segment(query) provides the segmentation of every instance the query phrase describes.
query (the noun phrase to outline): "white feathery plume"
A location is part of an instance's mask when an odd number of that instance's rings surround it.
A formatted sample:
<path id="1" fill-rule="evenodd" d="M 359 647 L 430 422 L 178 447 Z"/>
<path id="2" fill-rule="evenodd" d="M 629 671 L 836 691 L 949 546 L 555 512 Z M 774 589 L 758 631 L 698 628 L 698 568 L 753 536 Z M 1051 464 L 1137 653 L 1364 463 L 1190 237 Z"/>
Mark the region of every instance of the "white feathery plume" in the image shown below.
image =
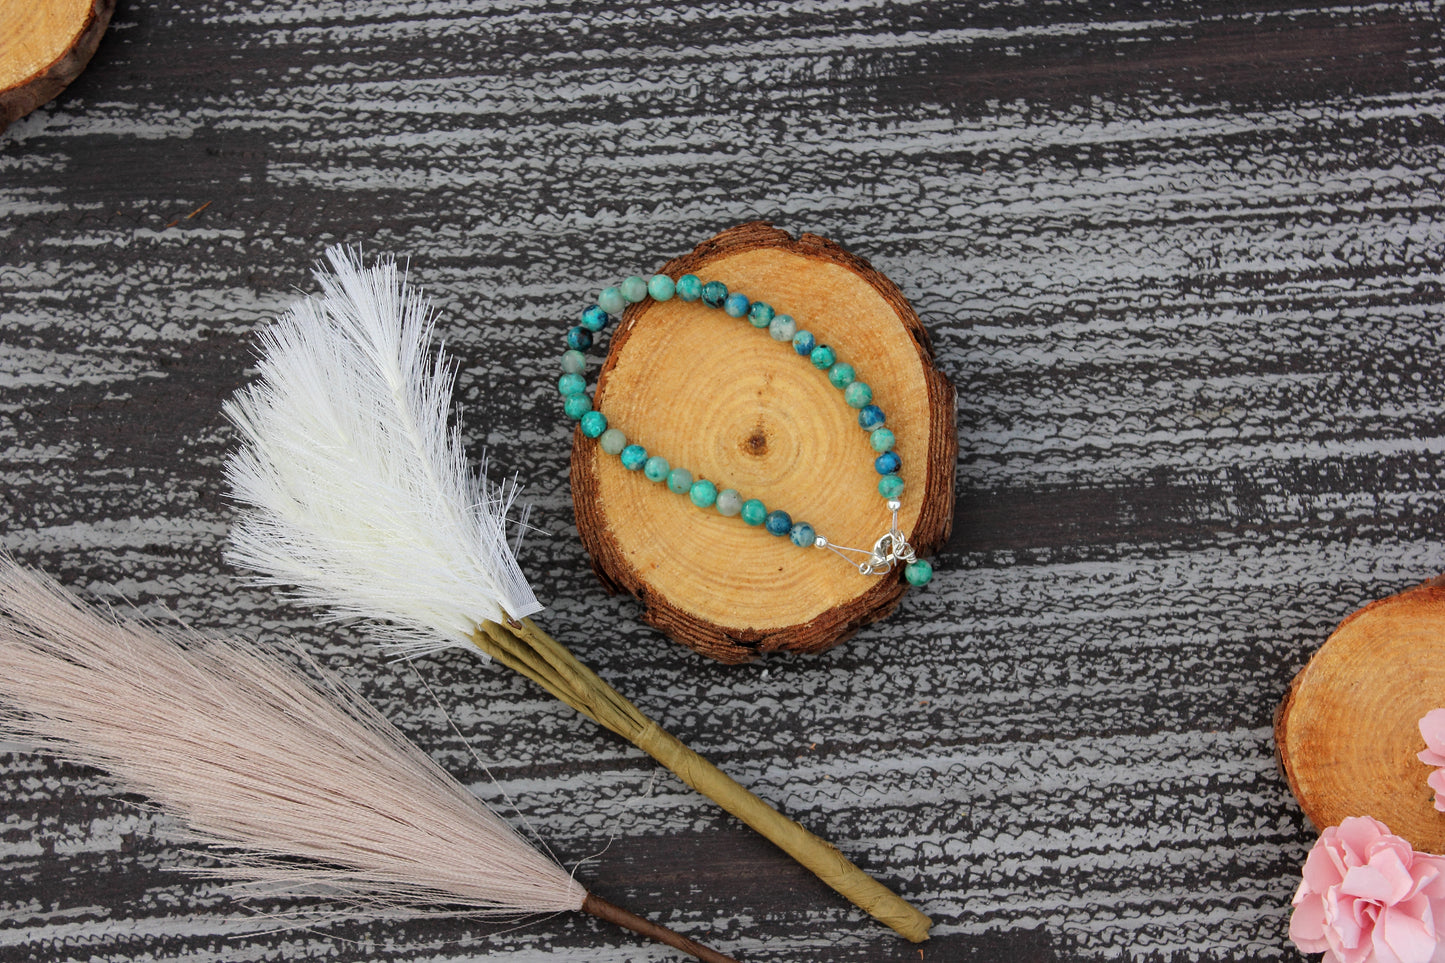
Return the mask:
<path id="1" fill-rule="evenodd" d="M 223 406 L 245 441 L 226 466 L 234 497 L 246 507 L 231 531 L 230 560 L 259 572 L 268 584 L 292 586 L 302 599 L 325 606 L 339 617 L 358 616 L 389 621 L 388 640 L 414 653 L 468 643 L 478 623 L 520 619 L 542 608 L 518 565 L 507 534 L 507 516 L 517 493 L 515 482 L 493 485 L 469 470 L 457 426 L 447 427 L 454 372 L 444 354 L 429 355 L 434 318 L 430 303 L 409 286 L 393 259 L 364 270 L 359 253 L 336 246 L 326 251 L 333 273 L 317 271 L 323 294 L 300 301 L 261 335 L 260 379 Z"/>
<path id="2" fill-rule="evenodd" d="M 115 618 L 92 609 L 47 577 L 24 568 L 0 552 L 0 734 L 29 741 L 59 757 L 106 770 L 123 789 L 146 795 L 160 810 L 181 820 L 191 842 L 214 848 L 222 864 L 207 873 L 262 888 L 271 895 L 322 895 L 401 915 L 458 912 L 505 917 L 582 910 L 685 950 L 710 963 L 737 962 L 591 895 L 565 869 L 533 848 L 348 687 L 323 675 L 320 684 L 261 646 Z"/>

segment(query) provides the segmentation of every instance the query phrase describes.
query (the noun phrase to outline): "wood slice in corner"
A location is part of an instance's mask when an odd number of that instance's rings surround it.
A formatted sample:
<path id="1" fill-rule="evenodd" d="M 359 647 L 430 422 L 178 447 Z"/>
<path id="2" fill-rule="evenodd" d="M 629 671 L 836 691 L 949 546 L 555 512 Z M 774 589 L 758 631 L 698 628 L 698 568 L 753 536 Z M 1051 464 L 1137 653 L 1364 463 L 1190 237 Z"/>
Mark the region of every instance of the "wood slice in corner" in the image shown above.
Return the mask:
<path id="1" fill-rule="evenodd" d="M 866 434 L 836 388 L 789 344 L 719 310 L 675 299 L 629 306 L 614 333 L 595 395 L 596 407 L 632 441 L 703 478 L 785 511 L 837 544 L 869 548 L 890 526 Z M 884 576 L 865 576 L 827 550 L 804 548 L 689 501 L 622 465 L 577 430 L 570 475 L 580 534 L 598 575 L 612 591 L 626 591 L 645 603 L 645 619 L 674 639 L 724 663 L 746 662 L 765 650 L 822 651 L 893 611 L 906 588 L 899 568 Z M 923 556 L 931 555 L 946 541 L 952 522 L 956 442 L 954 388 L 937 369 L 923 324 L 895 286 L 864 260 L 813 234 L 796 238 L 759 221 L 728 230 L 660 269 L 673 279 L 690 272 L 767 303 L 830 346 L 869 384 L 895 435 L 905 483 L 899 527 Z"/>
<path id="2" fill-rule="evenodd" d="M 0 130 L 55 97 L 80 74 L 93 55 L 114 11 L 115 0 L 0 0 Z"/>
<path id="3" fill-rule="evenodd" d="M 1425 747 L 1417 723 L 1431 709 L 1445 707 L 1445 578 L 1439 578 L 1398 595 L 1377 601 L 1348 617 L 1297 675 L 1276 719 L 1276 743 L 1289 783 L 1307 817 L 1320 831 L 1350 816 L 1368 815 L 1380 820 L 1419 851 L 1445 854 L 1445 814 L 1433 808 L 1434 792 L 1425 782 L 1433 770 L 1415 757 Z"/>

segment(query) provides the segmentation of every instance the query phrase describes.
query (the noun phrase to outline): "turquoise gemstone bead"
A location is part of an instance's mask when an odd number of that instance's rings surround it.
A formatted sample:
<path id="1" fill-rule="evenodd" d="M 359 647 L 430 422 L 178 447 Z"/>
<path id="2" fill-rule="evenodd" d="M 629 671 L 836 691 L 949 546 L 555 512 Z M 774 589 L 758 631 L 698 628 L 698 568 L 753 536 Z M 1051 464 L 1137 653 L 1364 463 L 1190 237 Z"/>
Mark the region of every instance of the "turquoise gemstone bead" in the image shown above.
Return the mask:
<path id="1" fill-rule="evenodd" d="M 593 332 L 600 332 L 606 327 L 610 319 L 608 314 L 599 306 L 593 305 L 583 311 L 580 325 Z"/>
<path id="2" fill-rule="evenodd" d="M 769 325 L 769 334 L 775 340 L 782 342 L 789 342 L 793 340 L 796 334 L 796 321 L 790 316 L 785 314 L 775 316 Z"/>
<path id="3" fill-rule="evenodd" d="M 624 468 L 631 471 L 639 470 L 645 463 L 648 457 L 644 447 L 636 444 L 628 444 L 620 453 L 620 460 Z"/>
<path id="4" fill-rule="evenodd" d="M 828 379 L 833 386 L 841 390 L 845 389 L 855 381 L 855 372 L 853 366 L 843 362 L 839 362 L 832 365 L 828 370 Z"/>
<path id="5" fill-rule="evenodd" d="M 668 275 L 656 274 L 651 277 L 647 284 L 647 292 L 654 300 L 660 302 L 670 300 L 676 292 L 676 284 Z"/>
<path id="6" fill-rule="evenodd" d="M 893 499 L 898 497 L 904 489 L 903 479 L 898 474 L 891 474 L 882 477 L 878 484 L 879 495 L 887 499 Z"/>
<path id="7" fill-rule="evenodd" d="M 767 514 L 764 525 L 767 531 L 776 536 L 783 536 L 788 535 L 792 527 L 792 520 L 787 512 L 780 510 L 773 510 Z"/>
<path id="8" fill-rule="evenodd" d="M 675 281 L 676 295 L 685 302 L 694 302 L 700 299 L 703 286 L 699 278 L 693 274 L 686 274 Z"/>
<path id="9" fill-rule="evenodd" d="M 668 473 L 667 482 L 669 490 L 677 494 L 689 494 L 692 484 L 693 476 L 689 470 L 681 468 L 674 468 Z"/>
<path id="10" fill-rule="evenodd" d="M 888 451 L 878 456 L 875 460 L 875 469 L 879 475 L 887 475 L 896 473 L 901 467 L 901 458 L 895 451 Z"/>
<path id="11" fill-rule="evenodd" d="M 718 492 L 715 507 L 720 514 L 729 517 L 737 516 L 741 511 L 743 500 L 739 492 L 734 489 L 724 489 Z"/>
<path id="12" fill-rule="evenodd" d="M 627 446 L 627 440 L 624 432 L 618 428 L 610 427 L 603 432 L 599 439 L 599 446 L 606 454 L 617 456 Z"/>
<path id="13" fill-rule="evenodd" d="M 561 367 L 565 373 L 574 374 L 585 374 L 587 364 L 586 357 L 580 350 L 570 349 L 562 354 Z"/>
<path id="14" fill-rule="evenodd" d="M 627 301 L 620 289 L 616 287 L 607 287 L 600 292 L 597 299 L 597 304 L 609 315 L 620 315 L 627 305 Z"/>
<path id="15" fill-rule="evenodd" d="M 811 332 L 804 330 L 796 332 L 792 340 L 793 346 L 796 353 L 801 356 L 806 357 L 810 356 L 816 345 L 816 338 Z"/>
<path id="16" fill-rule="evenodd" d="M 748 312 L 748 320 L 753 327 L 761 329 L 769 327 L 775 316 L 774 308 L 764 302 L 758 301 L 753 303 Z"/>
<path id="17" fill-rule="evenodd" d="M 844 388 L 844 400 L 851 407 L 860 409 L 870 404 L 873 396 L 871 386 L 861 381 L 855 381 Z"/>
<path id="18" fill-rule="evenodd" d="M 648 291 L 647 284 L 640 276 L 630 276 L 620 283 L 619 290 L 628 303 L 638 303 L 646 299 Z"/>
<path id="19" fill-rule="evenodd" d="M 792 543 L 800 547 L 813 547 L 815 542 L 816 534 L 812 526 L 804 522 L 793 523 L 788 535 Z"/>
<path id="20" fill-rule="evenodd" d="M 561 395 L 566 396 L 580 393 L 586 390 L 586 381 L 580 374 L 564 374 L 558 380 L 558 390 Z"/>
<path id="21" fill-rule="evenodd" d="M 590 438 L 599 438 L 607 429 L 607 419 L 600 411 L 592 410 L 583 414 L 580 420 L 580 426 L 584 435 Z"/>
<path id="22" fill-rule="evenodd" d="M 743 294 L 735 292 L 726 297 L 723 303 L 723 309 L 730 317 L 740 318 L 749 313 L 751 305 L 750 300 Z"/>
<path id="23" fill-rule="evenodd" d="M 589 396 L 584 393 L 566 395 L 564 405 L 566 416 L 573 420 L 580 420 L 582 416 L 592 409 L 592 402 Z"/>
<path id="24" fill-rule="evenodd" d="M 708 508 L 713 506 L 717 499 L 718 491 L 714 483 L 704 478 L 695 482 L 690 486 L 689 493 L 690 500 L 698 508 Z"/>
<path id="25" fill-rule="evenodd" d="M 584 351 L 590 348 L 593 343 L 592 333 L 581 326 L 570 328 L 565 339 L 569 348 L 580 351 Z"/>
<path id="26" fill-rule="evenodd" d="M 889 428 L 879 428 L 871 432 L 869 437 L 870 445 L 874 451 L 881 453 L 892 450 L 896 441 L 894 433 Z"/>
<path id="27" fill-rule="evenodd" d="M 701 296 L 703 303 L 710 307 L 717 308 L 722 307 L 728 295 L 727 285 L 720 281 L 711 281 L 703 285 Z"/>
<path id="28" fill-rule="evenodd" d="M 645 463 L 643 470 L 645 476 L 652 482 L 661 482 L 666 480 L 670 471 L 670 465 L 666 458 L 659 456 L 650 456 Z"/>
<path id="29" fill-rule="evenodd" d="M 885 414 L 878 406 L 870 404 L 861 409 L 858 416 L 858 423 L 864 430 L 871 431 L 885 424 Z"/>
<path id="30" fill-rule="evenodd" d="M 918 559 L 906 566 L 904 572 L 905 578 L 909 584 L 915 587 L 925 586 L 931 579 L 933 575 L 933 566 L 926 560 Z"/>
<path id="31" fill-rule="evenodd" d="M 836 361 L 836 355 L 831 347 L 824 345 L 820 345 L 812 350 L 810 357 L 811 362 L 813 366 L 821 370 L 828 370 Z"/>
<path id="32" fill-rule="evenodd" d="M 740 514 L 743 521 L 750 526 L 758 526 L 764 523 L 768 515 L 767 509 L 762 501 L 758 499 L 750 499 L 741 504 Z"/>

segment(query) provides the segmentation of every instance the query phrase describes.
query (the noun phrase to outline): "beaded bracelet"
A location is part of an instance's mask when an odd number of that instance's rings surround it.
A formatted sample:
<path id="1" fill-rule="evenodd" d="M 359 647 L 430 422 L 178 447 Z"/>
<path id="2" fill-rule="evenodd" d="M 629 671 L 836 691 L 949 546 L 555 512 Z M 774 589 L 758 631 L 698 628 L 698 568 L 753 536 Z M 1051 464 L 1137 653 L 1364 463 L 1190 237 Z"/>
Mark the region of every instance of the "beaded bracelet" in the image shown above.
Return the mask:
<path id="1" fill-rule="evenodd" d="M 903 487 L 894 433 L 885 426 L 885 413 L 872 402 L 872 388 L 856 378 L 854 367 L 838 359 L 832 347 L 818 344 L 814 334 L 800 329 L 791 315 L 777 314 L 769 304 L 729 290 L 721 280 L 704 281 L 689 273 L 675 280 L 658 273 L 646 281 L 636 275 L 601 291 L 595 303 L 582 312 L 580 324 L 568 330 L 558 386 L 567 416 L 578 423 L 584 436 L 597 440 L 603 452 L 618 456 L 625 469 L 642 472 L 653 483 L 665 482 L 671 492 L 688 495 L 697 508 L 711 508 L 780 537 L 787 535 L 796 546 L 823 548 L 833 552 L 864 575 L 883 575 L 902 563 L 908 584 L 925 586 L 934 574 L 930 562 L 919 558 L 897 525 Z M 584 375 L 588 363 L 583 353 L 593 345 L 593 335 L 604 330 L 628 305 L 648 299 L 665 302 L 675 296 L 686 302 L 701 302 L 734 318 L 746 318 L 755 329 L 766 329 L 775 341 L 790 342 L 796 354 L 809 360 L 814 368 L 825 372 L 831 384 L 842 391 L 846 403 L 858 411 L 858 424 L 867 432 L 880 478 L 878 489 L 893 517 L 889 530 L 868 550 L 834 544 L 805 522 L 795 522 L 786 511 L 768 509 L 759 498 L 745 499 L 736 489 L 718 489 L 714 481 L 695 479 L 688 469 L 671 466 L 664 457 L 649 454 L 643 446 L 630 442 L 620 429 L 608 426 L 606 415 L 594 409 Z M 861 562 L 843 553 L 866 556 Z"/>

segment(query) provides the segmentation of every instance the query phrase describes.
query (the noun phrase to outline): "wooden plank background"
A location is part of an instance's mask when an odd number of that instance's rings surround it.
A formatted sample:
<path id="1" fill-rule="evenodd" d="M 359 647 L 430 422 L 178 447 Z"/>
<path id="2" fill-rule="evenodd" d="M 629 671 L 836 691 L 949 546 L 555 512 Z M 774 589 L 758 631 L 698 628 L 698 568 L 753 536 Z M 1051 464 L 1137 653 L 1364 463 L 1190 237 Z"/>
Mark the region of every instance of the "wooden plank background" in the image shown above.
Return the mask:
<path id="1" fill-rule="evenodd" d="M 1313 6 L 1286 2 L 904 4 L 875 0 L 649 6 L 555 0 L 310 2 L 123 0 L 91 67 L 61 98 L 0 134 L 0 546 L 87 592 L 216 631 L 292 637 L 315 648 L 443 763 L 492 801 L 507 792 L 527 821 L 600 892 L 751 961 L 1286 960 L 1288 904 L 1311 836 L 1274 763 L 1270 717 L 1290 678 L 1344 614 L 1445 569 L 1442 288 L 1445 89 L 1437 3 Z M 655 266 L 722 228 L 756 218 L 834 238 L 886 271 L 915 303 L 960 394 L 956 531 L 933 587 L 908 596 L 896 616 L 825 655 L 728 668 L 703 661 L 638 623 L 635 603 L 602 593 L 575 538 L 567 486 L 568 431 L 555 412 L 553 366 L 567 321 L 597 286 Z M 311 285 L 310 264 L 335 240 L 404 255 L 444 311 L 440 330 L 461 359 L 468 445 L 522 478 L 544 529 L 522 553 L 554 631 L 662 723 L 917 902 L 938 921 L 932 942 L 913 948 L 874 924 L 618 740 L 460 651 L 418 666 L 497 779 L 488 782 L 412 675 L 380 663 L 358 630 L 326 626 L 243 582 L 220 558 L 229 518 L 220 469 L 232 437 L 218 404 L 251 376 L 253 331 Z M 214 887 L 179 874 L 174 829 L 82 770 L 0 745 L 0 960 L 624 961 L 672 958 L 589 920 L 558 916 L 514 927 L 454 920 L 259 934 Z"/>

